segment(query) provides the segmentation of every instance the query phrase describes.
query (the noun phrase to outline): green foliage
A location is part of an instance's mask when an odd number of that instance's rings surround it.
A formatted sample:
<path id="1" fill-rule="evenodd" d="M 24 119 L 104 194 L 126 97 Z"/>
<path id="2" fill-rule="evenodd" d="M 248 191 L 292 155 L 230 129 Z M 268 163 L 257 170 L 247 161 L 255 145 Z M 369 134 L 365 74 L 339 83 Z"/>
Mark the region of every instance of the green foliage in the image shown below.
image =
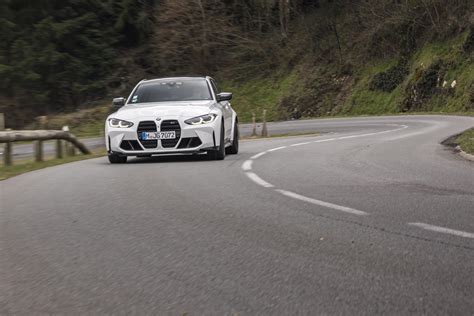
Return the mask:
<path id="1" fill-rule="evenodd" d="M 139 43 L 149 34 L 141 31 L 149 28 L 144 17 L 145 1 L 140 6 L 134 1 L 103 2 L 98 0 L 43 0 L 35 1 L 18 0 L 1 2 L 0 24 L 7 29 L 1 33 L 0 75 L 0 85 L 3 97 L 13 100 L 16 107 L 26 117 L 57 112 L 74 110 L 85 101 L 103 98 L 107 91 L 106 79 L 113 70 L 116 55 L 120 46 Z M 20 125 L 10 119 L 16 115 L 10 115 L 8 122 L 11 126 Z M 154 1 L 147 1 L 146 5 L 152 5 Z"/>

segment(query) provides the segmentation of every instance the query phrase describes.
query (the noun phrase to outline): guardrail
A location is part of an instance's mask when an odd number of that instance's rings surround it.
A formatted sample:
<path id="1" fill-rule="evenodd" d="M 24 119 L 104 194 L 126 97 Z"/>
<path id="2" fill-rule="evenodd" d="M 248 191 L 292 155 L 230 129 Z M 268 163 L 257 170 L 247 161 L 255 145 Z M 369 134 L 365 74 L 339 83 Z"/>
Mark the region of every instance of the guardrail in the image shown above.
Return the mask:
<path id="1" fill-rule="evenodd" d="M 63 142 L 66 141 L 66 154 L 74 155 L 74 149 L 77 148 L 82 153 L 87 155 L 91 153 L 87 147 L 74 136 L 74 135 L 67 131 L 55 130 L 11 130 L 9 131 L 0 131 L 0 143 L 5 143 L 4 155 L 4 165 L 12 165 L 13 143 L 20 141 L 34 141 L 35 151 L 35 161 L 39 162 L 43 160 L 43 141 L 52 140 L 56 140 L 56 158 L 63 158 Z M 69 142 L 73 146 L 67 146 Z"/>

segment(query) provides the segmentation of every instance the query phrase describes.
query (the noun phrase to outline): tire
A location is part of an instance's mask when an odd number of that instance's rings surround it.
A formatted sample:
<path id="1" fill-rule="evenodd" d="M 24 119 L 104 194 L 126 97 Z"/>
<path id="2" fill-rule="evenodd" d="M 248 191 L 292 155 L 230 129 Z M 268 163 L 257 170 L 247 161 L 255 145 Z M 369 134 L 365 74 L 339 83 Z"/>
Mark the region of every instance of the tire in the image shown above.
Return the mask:
<path id="1" fill-rule="evenodd" d="M 108 154 L 108 158 L 110 163 L 112 164 L 116 164 L 125 163 L 127 162 L 127 156 L 121 156 L 116 154 L 110 153 L 112 154 Z"/>
<path id="2" fill-rule="evenodd" d="M 234 134 L 232 143 L 230 147 L 226 148 L 226 154 L 233 155 L 237 154 L 239 150 L 239 134 L 238 125 L 236 121 L 234 124 Z"/>
<path id="3" fill-rule="evenodd" d="M 208 159 L 211 160 L 224 160 L 226 152 L 225 148 L 224 135 L 225 132 L 224 127 L 224 123 L 222 122 L 221 126 L 220 141 L 217 150 L 208 151 L 207 154 Z"/>

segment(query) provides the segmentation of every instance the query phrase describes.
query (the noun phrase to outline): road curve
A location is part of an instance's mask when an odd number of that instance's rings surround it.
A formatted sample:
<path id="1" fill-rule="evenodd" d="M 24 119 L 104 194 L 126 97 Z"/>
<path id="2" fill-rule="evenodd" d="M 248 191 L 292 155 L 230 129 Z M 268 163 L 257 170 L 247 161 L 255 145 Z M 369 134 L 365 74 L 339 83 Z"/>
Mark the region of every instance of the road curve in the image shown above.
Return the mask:
<path id="1" fill-rule="evenodd" d="M 441 141 L 474 125 L 474 118 L 449 116 L 404 116 L 313 120 L 276 123 L 277 127 L 288 132 L 314 130 L 327 132 L 318 136 L 242 141 L 240 153 L 223 161 L 206 161 L 200 156 L 132 159 L 127 165 L 110 165 L 104 157 L 36 171 L 0 182 L 0 314 L 34 314 L 47 313 L 70 314 L 317 314 L 474 314 L 474 163 L 464 160 L 442 145 Z"/>

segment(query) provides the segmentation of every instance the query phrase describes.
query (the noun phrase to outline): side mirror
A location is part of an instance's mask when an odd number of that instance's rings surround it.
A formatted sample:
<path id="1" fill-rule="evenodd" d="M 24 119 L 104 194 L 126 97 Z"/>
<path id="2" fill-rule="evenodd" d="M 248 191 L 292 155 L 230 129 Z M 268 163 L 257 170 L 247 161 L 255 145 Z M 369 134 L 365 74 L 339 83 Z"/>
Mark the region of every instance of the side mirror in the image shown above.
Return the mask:
<path id="1" fill-rule="evenodd" d="M 125 105 L 126 99 L 122 97 L 118 97 L 120 98 L 114 98 L 112 103 L 114 107 L 121 107 Z"/>
<path id="2" fill-rule="evenodd" d="M 224 92 L 217 94 L 216 97 L 218 102 L 225 101 L 230 101 L 232 99 L 233 95 L 232 93 Z"/>

